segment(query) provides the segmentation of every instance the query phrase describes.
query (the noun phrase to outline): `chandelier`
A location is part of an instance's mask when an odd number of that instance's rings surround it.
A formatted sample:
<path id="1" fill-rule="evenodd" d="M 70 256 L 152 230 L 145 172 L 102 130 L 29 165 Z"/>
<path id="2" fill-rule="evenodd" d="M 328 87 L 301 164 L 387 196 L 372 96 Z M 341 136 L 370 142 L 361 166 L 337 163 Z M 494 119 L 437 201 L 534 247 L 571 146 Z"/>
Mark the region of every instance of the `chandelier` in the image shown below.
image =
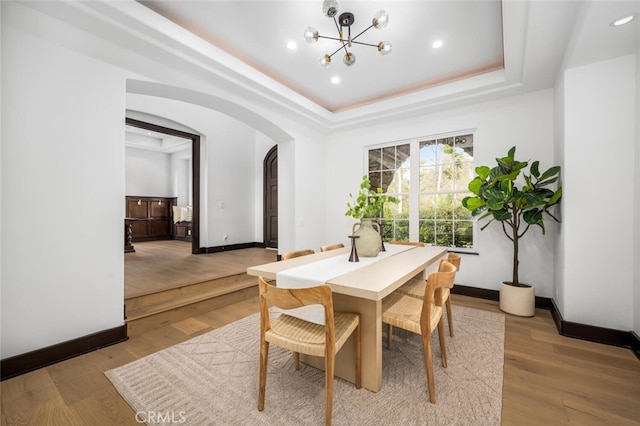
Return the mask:
<path id="1" fill-rule="evenodd" d="M 343 61 L 345 65 L 350 66 L 354 64 L 356 60 L 355 54 L 350 50 L 354 44 L 376 47 L 381 55 L 385 55 L 391 52 L 392 46 L 390 42 L 386 41 L 379 42 L 378 44 L 373 44 L 355 41 L 370 28 L 383 29 L 388 23 L 389 17 L 387 12 L 383 10 L 379 11 L 374 15 L 371 25 L 353 37 L 351 34 L 351 27 L 354 22 L 354 15 L 349 12 L 344 12 L 336 19 L 338 11 L 338 5 L 337 0 L 324 0 L 322 5 L 323 13 L 326 17 L 333 18 L 338 33 L 338 37 L 321 36 L 315 27 L 309 27 L 305 30 L 304 35 L 305 40 L 309 43 L 315 43 L 320 38 L 339 41 L 340 47 L 331 54 L 325 54 L 320 60 L 320 65 L 326 67 L 330 65 L 332 56 L 341 51 L 344 51 Z"/>

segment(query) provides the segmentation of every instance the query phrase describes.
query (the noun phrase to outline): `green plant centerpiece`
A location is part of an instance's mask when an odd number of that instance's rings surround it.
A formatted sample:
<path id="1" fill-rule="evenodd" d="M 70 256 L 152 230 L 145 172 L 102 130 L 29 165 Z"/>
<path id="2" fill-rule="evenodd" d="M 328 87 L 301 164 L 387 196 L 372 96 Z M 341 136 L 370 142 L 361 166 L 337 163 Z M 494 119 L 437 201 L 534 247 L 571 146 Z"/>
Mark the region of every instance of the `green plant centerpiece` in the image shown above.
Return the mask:
<path id="1" fill-rule="evenodd" d="M 356 237 L 355 242 L 355 246 L 358 256 L 363 257 L 376 257 L 382 248 L 381 225 L 375 220 L 380 218 L 384 204 L 389 202 L 394 203 L 398 203 L 399 199 L 393 196 L 388 195 L 379 187 L 373 189 L 368 175 L 365 174 L 362 179 L 357 196 L 354 198 L 352 194 L 349 195 L 352 201 L 347 202 L 347 212 L 344 214 L 360 221 L 353 225 L 352 234 Z"/>
<path id="2" fill-rule="evenodd" d="M 516 161 L 515 156 L 516 147 L 511 147 L 506 157 L 496 158 L 496 167 L 480 166 L 475 169 L 477 176 L 469 183 L 468 188 L 475 195 L 466 197 L 462 201 L 462 205 L 472 212 L 472 216 L 479 216 L 478 220 L 488 219 L 488 222 L 481 227 L 482 231 L 494 221 L 499 222 L 505 235 L 513 243 L 513 265 L 511 282 L 505 282 L 501 290 L 501 310 L 503 306 L 503 291 L 504 285 L 530 288 L 533 307 L 526 310 L 530 315 L 510 312 L 508 308 L 502 310 L 524 316 L 532 316 L 535 309 L 535 298 L 532 287 L 521 283 L 519 277 L 519 241 L 532 226 L 539 226 L 545 235 L 545 216 L 559 223 L 559 221 L 550 211 L 551 207 L 559 203 L 562 196 L 562 186 L 555 190 L 547 188 L 559 180 L 560 166 L 554 166 L 541 173 L 539 169 L 539 161 L 532 161 L 529 167 L 529 161 Z M 520 187 L 517 181 L 521 174 Z"/>

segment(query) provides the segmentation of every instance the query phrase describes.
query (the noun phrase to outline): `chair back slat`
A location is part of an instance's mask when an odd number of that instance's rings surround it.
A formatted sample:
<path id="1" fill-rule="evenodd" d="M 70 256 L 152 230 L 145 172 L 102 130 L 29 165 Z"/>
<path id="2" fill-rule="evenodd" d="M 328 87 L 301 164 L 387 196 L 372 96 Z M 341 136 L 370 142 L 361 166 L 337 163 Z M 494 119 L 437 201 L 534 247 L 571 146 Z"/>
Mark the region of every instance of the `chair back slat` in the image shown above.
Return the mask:
<path id="1" fill-rule="evenodd" d="M 428 277 L 424 296 L 421 317 L 421 326 L 423 330 L 430 329 L 429 324 L 431 320 L 431 311 L 437 306 L 442 306 L 443 302 L 441 297 L 436 297 L 436 291 L 440 288 L 446 287 L 451 288 L 455 279 L 456 267 L 446 260 L 441 262 L 438 272 L 432 272 Z"/>
<path id="2" fill-rule="evenodd" d="M 319 304 L 324 307 L 326 335 L 327 343 L 333 342 L 335 338 L 334 323 L 335 317 L 334 317 L 332 293 L 331 287 L 325 284 L 317 286 L 304 288 L 281 288 L 267 284 L 263 278 L 259 276 L 259 298 L 261 318 L 261 325 L 265 331 L 270 329 L 269 310 L 270 305 L 282 309 L 293 309 L 305 306 Z"/>
<path id="3" fill-rule="evenodd" d="M 313 254 L 315 253 L 313 249 L 303 249 L 305 250 L 300 250 L 296 251 L 286 252 L 281 255 L 281 259 L 284 260 L 290 259 L 307 255 Z"/>
<path id="4" fill-rule="evenodd" d="M 320 247 L 320 251 L 323 252 L 341 248 L 345 247 L 344 246 L 344 244 L 340 243 L 335 243 L 337 244 L 333 244 L 322 246 Z"/>
<path id="5" fill-rule="evenodd" d="M 389 244 L 408 245 L 419 247 L 425 247 L 425 243 L 419 242 L 401 241 L 393 240 L 388 242 Z"/>
<path id="6" fill-rule="evenodd" d="M 456 267 L 456 271 L 460 271 L 461 257 L 459 254 L 455 253 L 448 253 L 448 255 L 446 259 L 442 259 L 440 262 L 440 266 L 442 266 L 442 263 L 446 261 L 452 264 Z"/>
<path id="7" fill-rule="evenodd" d="M 264 286 L 260 288 L 260 295 L 265 298 L 270 306 L 275 306 L 282 309 L 293 309 L 314 304 L 321 304 L 326 308 L 332 306 L 331 290 L 330 286 L 325 284 L 318 286 L 306 288 L 283 288 L 267 285 L 266 281 Z"/>

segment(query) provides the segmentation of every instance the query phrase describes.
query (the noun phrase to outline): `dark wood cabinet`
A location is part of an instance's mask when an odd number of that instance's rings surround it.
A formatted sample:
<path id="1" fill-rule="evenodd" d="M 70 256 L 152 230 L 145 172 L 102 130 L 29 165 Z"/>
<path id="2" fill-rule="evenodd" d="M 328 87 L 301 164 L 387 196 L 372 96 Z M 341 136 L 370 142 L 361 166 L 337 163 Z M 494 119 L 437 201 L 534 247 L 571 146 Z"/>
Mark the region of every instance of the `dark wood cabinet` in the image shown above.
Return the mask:
<path id="1" fill-rule="evenodd" d="M 176 205 L 177 197 L 154 197 L 126 196 L 126 213 L 125 224 L 131 225 L 132 237 L 133 242 L 167 239 L 173 238 L 172 231 L 172 217 L 173 211 L 172 207 Z"/>
<path id="2" fill-rule="evenodd" d="M 187 241 L 192 241 L 191 236 L 192 238 L 192 224 L 189 222 L 179 222 L 174 225 L 175 229 L 174 235 L 174 239 L 178 240 Z"/>

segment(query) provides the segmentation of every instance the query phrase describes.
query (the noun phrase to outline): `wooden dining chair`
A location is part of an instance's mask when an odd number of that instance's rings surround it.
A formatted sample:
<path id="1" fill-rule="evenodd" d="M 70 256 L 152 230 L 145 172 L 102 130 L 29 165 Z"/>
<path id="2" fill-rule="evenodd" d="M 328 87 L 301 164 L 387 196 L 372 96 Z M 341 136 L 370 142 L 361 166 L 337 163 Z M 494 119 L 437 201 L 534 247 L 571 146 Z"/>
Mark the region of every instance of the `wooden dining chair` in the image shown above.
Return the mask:
<path id="1" fill-rule="evenodd" d="M 432 333 L 437 326 L 441 352 L 442 366 L 447 368 L 446 345 L 444 335 L 444 328 L 442 304 L 443 300 L 436 294 L 444 288 L 449 288 L 454 283 L 456 268 L 453 264 L 445 261 L 438 272 L 434 272 L 429 275 L 425 292 L 422 300 L 395 292 L 383 299 L 382 314 L 382 322 L 387 324 L 387 346 L 391 348 L 392 336 L 392 327 L 397 327 L 421 335 L 422 339 L 430 402 L 435 404 L 435 385 L 433 373 L 433 366 L 431 340 Z"/>
<path id="2" fill-rule="evenodd" d="M 345 247 L 343 246 L 345 245 L 341 243 L 337 243 L 335 244 L 325 245 L 320 247 L 320 251 L 323 252 L 337 249 Z"/>
<path id="3" fill-rule="evenodd" d="M 313 254 L 315 253 L 313 249 L 306 249 L 302 250 L 286 252 L 281 255 L 281 260 L 285 260 L 302 256 Z"/>
<path id="4" fill-rule="evenodd" d="M 422 300 L 426 287 L 426 282 L 421 275 L 412 279 L 398 289 L 397 292 L 417 298 Z M 440 292 L 440 296 L 444 302 L 446 307 L 447 319 L 449 329 L 449 333 L 452 338 L 454 336 L 452 315 L 452 308 L 450 294 L 450 289 L 453 285 L 449 288 L 443 288 Z M 455 266 L 458 272 L 460 268 L 461 258 L 460 254 L 452 253 L 448 253 L 448 258 L 440 260 L 439 271 L 442 266 L 443 262 L 447 261 Z"/>
<path id="5" fill-rule="evenodd" d="M 325 284 L 306 288 L 278 288 L 267 283 L 259 276 L 260 332 L 260 362 L 258 410 L 263 412 L 265 399 L 268 353 L 270 343 L 300 353 L 325 358 L 325 424 L 330 426 L 332 418 L 333 386 L 336 354 L 353 333 L 355 358 L 356 388 L 361 388 L 361 335 L 359 314 L 334 312 L 331 287 Z M 283 309 L 292 309 L 313 304 L 320 304 L 324 307 L 325 317 L 325 325 L 315 324 L 283 313 L 274 320 L 270 320 L 269 307 L 274 306 Z"/>

